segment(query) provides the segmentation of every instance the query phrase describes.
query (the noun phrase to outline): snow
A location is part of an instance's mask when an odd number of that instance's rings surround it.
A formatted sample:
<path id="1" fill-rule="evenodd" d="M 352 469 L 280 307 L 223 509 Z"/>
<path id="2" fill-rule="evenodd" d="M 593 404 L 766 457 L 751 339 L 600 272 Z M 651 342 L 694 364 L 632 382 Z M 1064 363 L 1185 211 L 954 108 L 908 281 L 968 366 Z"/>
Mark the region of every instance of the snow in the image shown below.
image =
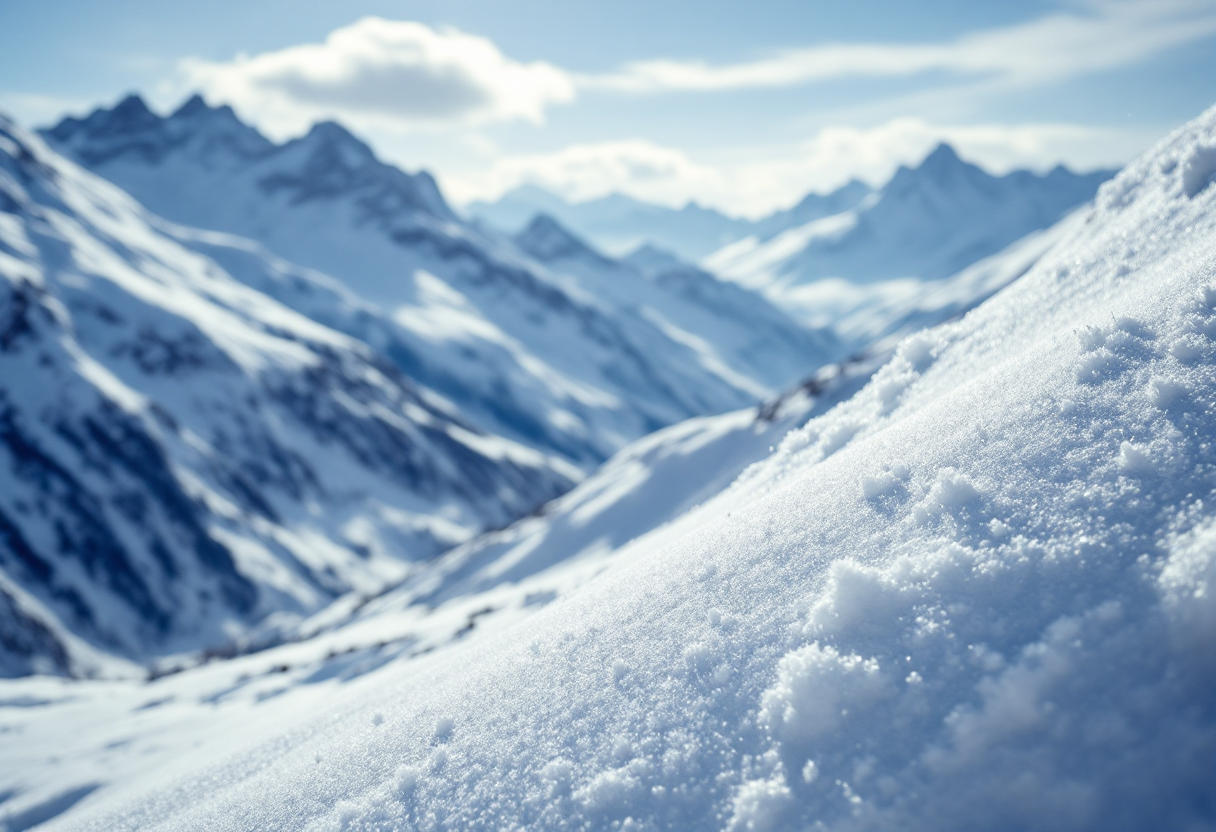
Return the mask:
<path id="1" fill-rule="evenodd" d="M 465 606 L 469 627 L 441 648 L 412 656 L 407 646 L 354 653 L 330 675 L 304 685 L 304 669 L 277 674 L 263 663 L 316 653 L 310 641 L 180 674 L 137 691 L 191 697 L 238 672 L 248 673 L 206 724 L 191 719 L 197 705 L 165 703 L 164 748 L 143 758 L 118 752 L 112 774 L 100 762 L 101 733 L 130 725 L 133 688 L 117 689 L 106 711 L 98 688 L 79 687 L 79 704 L 60 702 L 65 684 L 36 679 L 5 684 L 47 705 L 3 710 L 30 742 L 4 759 L 8 772 L 25 771 L 9 816 L 71 803 L 47 829 L 834 829 L 1209 829 L 1215 827 L 1216 684 L 1216 458 L 1210 439 L 1216 427 L 1216 189 L 1196 186 L 1194 163 L 1216 139 L 1216 109 L 1171 136 L 1100 190 L 1092 214 L 1073 226 L 1025 275 L 963 318 L 906 339 L 862 391 L 797 428 L 718 497 L 600 562 L 601 571 L 535 611 L 482 616 Z M 47 747 L 67 758 L 52 787 L 37 787 L 27 778 L 52 770 Z M 419 634 L 442 625 L 416 609 Z M 87 723 L 89 742 L 71 735 Z"/>

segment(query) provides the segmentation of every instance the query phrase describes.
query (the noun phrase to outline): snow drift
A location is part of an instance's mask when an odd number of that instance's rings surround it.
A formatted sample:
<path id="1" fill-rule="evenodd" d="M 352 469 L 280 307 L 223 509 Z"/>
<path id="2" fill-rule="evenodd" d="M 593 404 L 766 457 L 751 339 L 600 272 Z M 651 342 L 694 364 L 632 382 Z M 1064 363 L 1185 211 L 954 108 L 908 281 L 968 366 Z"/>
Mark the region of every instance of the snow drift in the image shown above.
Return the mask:
<path id="1" fill-rule="evenodd" d="M 859 394 L 790 434 L 775 453 L 653 545 L 643 537 L 595 581 L 501 634 L 415 661 L 388 666 L 335 695 L 322 713 L 300 711 L 293 729 L 194 771 L 188 760 L 141 788 L 86 798 L 53 829 L 763 829 L 1216 829 L 1216 659 L 1216 453 L 1210 441 L 1216 427 L 1216 109 L 1171 136 L 1101 189 L 1092 214 L 1023 278 L 960 321 L 910 337 Z"/>

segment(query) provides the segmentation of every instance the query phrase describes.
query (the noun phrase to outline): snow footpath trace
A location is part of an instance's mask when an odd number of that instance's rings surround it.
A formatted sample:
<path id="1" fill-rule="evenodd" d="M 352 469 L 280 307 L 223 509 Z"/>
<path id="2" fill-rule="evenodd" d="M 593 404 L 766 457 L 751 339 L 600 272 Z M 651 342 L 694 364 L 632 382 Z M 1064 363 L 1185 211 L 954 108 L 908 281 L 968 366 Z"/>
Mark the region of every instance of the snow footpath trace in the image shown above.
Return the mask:
<path id="1" fill-rule="evenodd" d="M 860 394 L 791 434 L 775 452 L 656 549 L 639 540 L 603 576 L 502 633 L 409 665 L 389 666 L 323 713 L 302 713 L 294 730 L 195 772 L 186 760 L 146 794 L 88 798 L 48 829 L 752 829 L 1216 829 L 1216 448 L 1216 186 L 1216 109 L 1170 137 L 1100 191 L 1092 218 L 1018 282 L 960 321 L 910 338 Z"/>

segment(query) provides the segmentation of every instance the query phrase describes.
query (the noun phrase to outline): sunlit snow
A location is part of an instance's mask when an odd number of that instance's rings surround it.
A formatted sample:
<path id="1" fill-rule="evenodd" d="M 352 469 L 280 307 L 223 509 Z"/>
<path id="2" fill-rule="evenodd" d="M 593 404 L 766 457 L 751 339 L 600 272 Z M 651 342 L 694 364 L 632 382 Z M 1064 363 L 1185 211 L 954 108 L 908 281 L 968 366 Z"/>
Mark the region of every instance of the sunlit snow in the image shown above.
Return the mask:
<path id="1" fill-rule="evenodd" d="M 1216 188 L 1212 187 L 1216 109 L 1172 135 L 1109 183 L 1028 273 L 960 320 L 906 338 L 862 390 L 795 429 L 716 498 L 616 551 L 592 545 L 574 562 L 544 558 L 566 576 L 525 596 L 467 594 L 427 611 L 386 606 L 396 637 L 342 654 L 340 625 L 308 641 L 137 686 L 28 679 L 5 684 L 4 720 L 21 738 L 21 751 L 4 755 L 5 778 L 22 784 L 9 812 L 10 826 L 60 812 L 47 829 L 824 829 L 843 830 L 1208 829 L 1213 825 L 1216 763 L 1216 448 Z M 691 425 L 613 461 L 629 489 L 589 480 L 578 505 L 503 534 L 540 541 L 506 565 L 518 565 L 560 529 L 586 528 L 659 473 L 662 452 L 694 458 L 698 431 L 754 432 L 746 414 L 715 427 Z M 335 621 L 358 620 L 359 610 L 331 611 Z M 482 591 L 508 593 L 486 578 Z"/>

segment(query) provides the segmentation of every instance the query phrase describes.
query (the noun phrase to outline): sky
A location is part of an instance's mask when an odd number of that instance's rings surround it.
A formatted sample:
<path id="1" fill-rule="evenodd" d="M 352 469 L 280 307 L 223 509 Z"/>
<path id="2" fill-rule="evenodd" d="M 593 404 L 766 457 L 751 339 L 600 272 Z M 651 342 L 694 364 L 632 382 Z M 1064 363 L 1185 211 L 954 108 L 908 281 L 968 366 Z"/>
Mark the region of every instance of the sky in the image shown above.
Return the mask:
<path id="1" fill-rule="evenodd" d="M 736 215 L 759 216 L 858 177 L 879 185 L 901 164 L 914 164 L 942 140 L 989 170 L 1117 167 L 1216 101 L 1216 0 L 920 0 L 695 0 L 618 0 L 596 3 L 573 0 L 344 0 L 217 0 L 195 5 L 148 0 L 0 0 L 0 110 L 31 128 L 138 93 L 165 114 L 197 90 L 212 104 L 226 103 L 276 141 L 298 136 L 317 120 L 335 119 L 369 142 L 382 157 L 409 170 L 430 169 L 454 204 L 493 198 L 522 183 L 538 184 L 575 201 L 616 191 L 676 207 L 693 200 Z"/>

